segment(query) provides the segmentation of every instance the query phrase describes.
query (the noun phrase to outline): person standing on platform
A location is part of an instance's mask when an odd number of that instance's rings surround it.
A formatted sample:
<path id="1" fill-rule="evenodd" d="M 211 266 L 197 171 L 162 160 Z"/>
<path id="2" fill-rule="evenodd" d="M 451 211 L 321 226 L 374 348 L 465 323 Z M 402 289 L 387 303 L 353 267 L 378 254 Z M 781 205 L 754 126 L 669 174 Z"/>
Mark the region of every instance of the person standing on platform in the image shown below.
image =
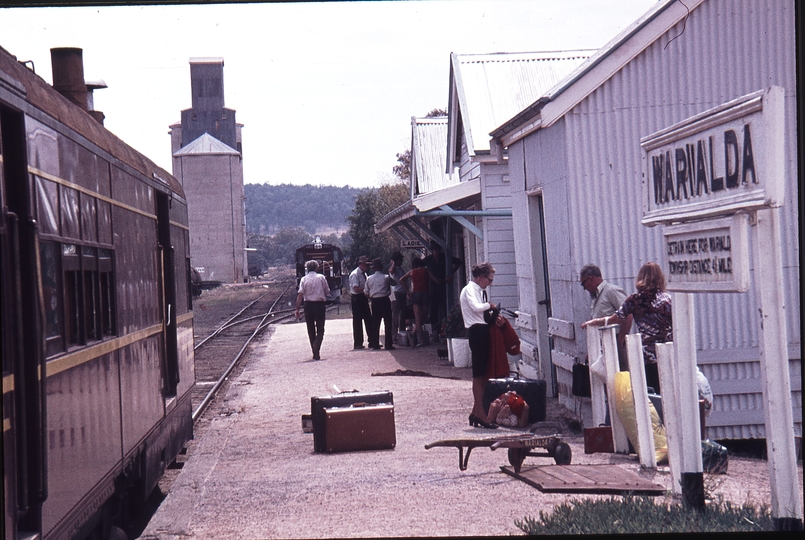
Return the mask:
<path id="1" fill-rule="evenodd" d="M 326 302 L 329 291 L 329 286 L 325 277 L 317 272 L 319 266 L 316 261 L 312 260 L 305 264 L 307 273 L 300 281 L 296 303 L 295 318 L 300 319 L 300 306 L 304 300 L 304 312 L 308 333 L 313 355 L 313 360 L 320 360 L 320 350 L 324 336 L 326 315 Z"/>
<path id="2" fill-rule="evenodd" d="M 593 264 L 587 264 L 580 270 L 580 285 L 591 295 L 591 319 L 605 317 L 614 314 L 628 296 L 623 289 L 604 280 L 600 268 Z M 620 368 L 625 371 L 628 367 L 625 355 L 625 338 L 633 324 L 631 316 L 622 322 L 617 338 Z M 591 363 L 596 359 L 590 359 Z"/>
<path id="3" fill-rule="evenodd" d="M 354 350 L 363 349 L 363 333 L 365 327 L 368 338 L 371 336 L 371 315 L 368 298 L 365 293 L 365 284 L 367 279 L 366 272 L 369 267 L 369 260 L 367 256 L 360 256 L 357 267 L 349 274 L 349 283 L 353 324 L 353 344 Z"/>
<path id="4" fill-rule="evenodd" d="M 389 275 L 396 281 L 396 285 L 392 285 L 392 330 L 394 331 L 393 342 L 397 344 L 398 332 L 405 330 L 407 303 L 408 288 L 406 284 L 402 279 L 405 272 L 402 266 L 403 262 L 403 256 L 401 252 L 395 251 L 391 256 L 391 263 L 389 267 Z"/>
<path id="5" fill-rule="evenodd" d="M 490 331 L 489 326 L 484 317 L 484 312 L 491 309 L 497 309 L 494 303 L 488 301 L 487 287 L 493 282 L 495 270 L 489 262 L 482 262 L 472 267 L 472 280 L 462 290 L 460 294 L 460 303 L 463 321 L 465 326 L 468 330 L 468 338 L 472 361 L 472 376 L 473 408 L 469 418 L 469 425 L 493 429 L 498 427 L 496 423 L 486 421 L 486 413 L 483 406 L 483 397 L 488 379 L 488 367 L 490 344 Z"/>
<path id="6" fill-rule="evenodd" d="M 425 343 L 423 326 L 426 315 L 427 316 L 429 292 L 430 274 L 428 270 L 424 265 L 422 259 L 414 258 L 412 262 L 412 269 L 399 279 L 403 281 L 410 278 L 412 283 L 411 292 L 412 305 L 414 316 L 414 333 L 420 345 Z"/>
<path id="7" fill-rule="evenodd" d="M 430 319 L 433 334 L 438 336 L 440 332 L 440 324 L 447 314 L 447 287 L 452 281 L 453 274 L 464 265 L 462 260 L 456 257 L 450 257 L 450 271 L 447 273 L 447 259 L 441 245 L 435 241 L 431 241 L 431 254 L 422 259 L 430 274 L 431 280 L 429 286 L 430 308 Z"/>
<path id="8" fill-rule="evenodd" d="M 372 323 L 372 329 L 369 336 L 369 348 L 376 350 L 381 350 L 379 341 L 381 320 L 383 322 L 385 334 L 385 350 L 396 350 L 393 345 L 392 310 L 390 297 L 391 293 L 391 286 L 397 282 L 387 274 L 383 274 L 383 264 L 381 259 L 377 258 L 372 261 L 374 273 L 368 277 L 365 286 L 365 291 L 371 303 Z"/>
<path id="9" fill-rule="evenodd" d="M 622 323 L 631 315 L 641 334 L 646 380 L 646 386 L 654 388 L 656 393 L 661 393 L 656 354 L 656 343 L 673 342 L 672 313 L 671 295 L 666 291 L 666 281 L 659 264 L 647 261 L 639 270 L 635 282 L 637 292 L 627 297 L 617 311 L 612 315 L 589 320 L 582 324 L 582 328 L 589 326 L 603 326 L 614 322 Z"/>

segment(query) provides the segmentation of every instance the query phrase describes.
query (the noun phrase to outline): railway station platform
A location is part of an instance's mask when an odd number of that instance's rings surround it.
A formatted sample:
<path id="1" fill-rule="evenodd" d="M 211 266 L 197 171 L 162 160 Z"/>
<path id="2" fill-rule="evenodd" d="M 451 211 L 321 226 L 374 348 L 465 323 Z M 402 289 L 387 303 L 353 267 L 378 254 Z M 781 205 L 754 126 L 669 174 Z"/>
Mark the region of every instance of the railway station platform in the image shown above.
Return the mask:
<path id="1" fill-rule="evenodd" d="M 517 433 L 509 429 L 489 430 L 468 426 L 471 403 L 471 368 L 456 368 L 438 358 L 436 345 L 414 349 L 399 347 L 394 351 L 352 350 L 351 319 L 327 320 L 320 361 L 313 362 L 304 323 L 279 325 L 261 338 L 217 405 L 209 410 L 210 421 L 194 442 L 186 461 L 166 497 L 140 537 L 145 540 L 475 536 L 522 534 L 514 521 L 552 511 L 555 506 L 578 497 L 560 493 L 545 493 L 500 471 L 500 467 L 508 464 L 506 450 L 475 449 L 465 471 L 459 471 L 456 448 L 423 448 L 433 441 Z M 310 414 L 310 398 L 355 389 L 361 391 L 390 390 L 394 397 L 397 445 L 391 450 L 326 454 L 313 451 L 313 435 L 302 431 L 302 414 Z M 567 433 L 575 464 L 614 464 L 670 487 L 670 474 L 667 467 L 640 473 L 636 455 L 584 454 L 581 433 Z M 550 458 L 528 457 L 523 466 L 554 464 Z M 399 370 L 427 372 L 433 376 L 389 375 Z M 738 504 L 764 494 L 735 493 Z M 549 403 L 548 421 L 554 413 L 564 409 Z"/>

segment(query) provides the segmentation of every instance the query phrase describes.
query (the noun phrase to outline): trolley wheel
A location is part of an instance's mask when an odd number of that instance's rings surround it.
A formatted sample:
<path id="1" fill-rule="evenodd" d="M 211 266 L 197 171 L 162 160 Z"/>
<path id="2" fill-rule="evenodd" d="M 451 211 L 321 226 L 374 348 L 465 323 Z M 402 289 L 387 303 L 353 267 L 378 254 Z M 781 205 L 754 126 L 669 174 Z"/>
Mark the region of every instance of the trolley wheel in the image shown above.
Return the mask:
<path id="1" fill-rule="evenodd" d="M 508 448 L 508 457 L 509 463 L 513 466 L 515 473 L 519 473 L 521 469 L 522 464 L 526 456 L 526 450 L 523 448 Z"/>
<path id="2" fill-rule="evenodd" d="M 547 454 L 551 457 L 555 457 L 556 450 L 558 443 L 559 445 L 559 440 L 555 438 L 550 438 L 545 446 Z"/>
<path id="3" fill-rule="evenodd" d="M 572 458 L 572 454 L 570 446 L 563 442 L 559 442 L 556 446 L 554 454 L 554 459 L 557 465 L 570 465 Z"/>

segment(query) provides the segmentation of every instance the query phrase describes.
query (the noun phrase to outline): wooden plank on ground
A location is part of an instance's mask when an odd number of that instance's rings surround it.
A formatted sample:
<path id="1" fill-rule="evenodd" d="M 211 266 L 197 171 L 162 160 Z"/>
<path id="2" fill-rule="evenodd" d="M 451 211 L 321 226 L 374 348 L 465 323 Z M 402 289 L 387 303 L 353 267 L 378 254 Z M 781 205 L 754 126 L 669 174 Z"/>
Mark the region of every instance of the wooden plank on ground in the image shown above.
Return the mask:
<path id="1" fill-rule="evenodd" d="M 501 467 L 502 471 L 544 492 L 559 493 L 629 494 L 660 495 L 666 491 L 664 487 L 616 465 L 554 465 L 531 467 L 523 467 L 519 473 L 515 473 L 512 467 Z"/>

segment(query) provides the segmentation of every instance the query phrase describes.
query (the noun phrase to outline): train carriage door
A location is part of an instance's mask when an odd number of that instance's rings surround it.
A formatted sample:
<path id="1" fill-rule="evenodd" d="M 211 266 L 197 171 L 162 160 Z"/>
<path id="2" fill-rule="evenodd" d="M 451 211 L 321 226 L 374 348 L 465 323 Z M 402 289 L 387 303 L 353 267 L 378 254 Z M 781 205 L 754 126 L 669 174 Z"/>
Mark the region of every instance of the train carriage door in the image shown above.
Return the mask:
<path id="1" fill-rule="evenodd" d="M 3 438 L 4 472 L 3 504 L 6 514 L 4 528 L 10 538 L 34 536 L 42 530 L 42 504 L 47 496 L 47 479 L 45 439 L 45 357 L 42 324 L 44 309 L 42 301 L 39 261 L 38 230 L 34 216 L 28 171 L 24 114 L 0 103 L 0 185 L 1 212 L 0 239 L 0 313 L 2 317 L 0 337 L 3 377 Z"/>
<path id="2" fill-rule="evenodd" d="M 157 214 L 158 240 L 161 256 L 160 258 L 163 304 L 164 337 L 166 350 L 166 358 L 165 373 L 166 383 L 165 396 L 176 396 L 179 379 L 178 353 L 176 319 L 176 297 L 174 251 L 170 238 L 170 199 L 169 194 L 156 192 Z"/>

